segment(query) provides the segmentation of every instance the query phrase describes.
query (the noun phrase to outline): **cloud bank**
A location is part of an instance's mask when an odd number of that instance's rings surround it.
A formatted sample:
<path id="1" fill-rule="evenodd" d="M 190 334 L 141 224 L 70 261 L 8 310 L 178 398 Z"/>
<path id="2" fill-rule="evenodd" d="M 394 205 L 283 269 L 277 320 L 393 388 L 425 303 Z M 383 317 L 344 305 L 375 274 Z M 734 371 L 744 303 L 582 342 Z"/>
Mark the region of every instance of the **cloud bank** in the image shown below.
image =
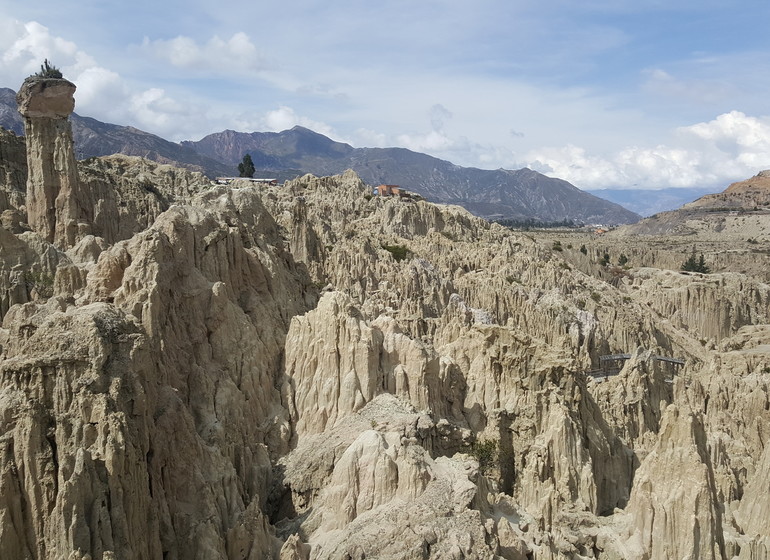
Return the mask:
<path id="1" fill-rule="evenodd" d="M 572 145 L 532 150 L 527 155 L 528 165 L 534 169 L 569 181 L 585 189 L 618 188 L 650 188 L 723 186 L 737 178 L 746 178 L 763 169 L 770 169 L 770 118 L 748 116 L 738 110 L 719 115 L 711 121 L 678 128 L 674 135 L 677 144 L 651 147 L 629 146 L 607 156 L 589 154 L 586 149 Z"/>

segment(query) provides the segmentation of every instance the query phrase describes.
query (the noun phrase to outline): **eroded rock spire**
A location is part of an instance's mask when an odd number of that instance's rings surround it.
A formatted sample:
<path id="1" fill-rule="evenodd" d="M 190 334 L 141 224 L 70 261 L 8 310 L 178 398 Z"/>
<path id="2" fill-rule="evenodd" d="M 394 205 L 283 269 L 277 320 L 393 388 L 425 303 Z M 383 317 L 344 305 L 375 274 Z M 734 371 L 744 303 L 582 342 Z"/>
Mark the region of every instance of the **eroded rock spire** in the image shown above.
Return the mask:
<path id="1" fill-rule="evenodd" d="M 74 100 L 75 84 L 65 79 L 35 76 L 31 76 L 24 81 L 17 95 L 18 110 L 24 118 L 27 150 L 28 172 L 26 202 L 28 222 L 33 229 L 49 242 L 63 248 L 71 247 L 76 242 L 78 235 L 78 207 L 77 203 L 78 177 L 69 116 L 74 110 Z"/>

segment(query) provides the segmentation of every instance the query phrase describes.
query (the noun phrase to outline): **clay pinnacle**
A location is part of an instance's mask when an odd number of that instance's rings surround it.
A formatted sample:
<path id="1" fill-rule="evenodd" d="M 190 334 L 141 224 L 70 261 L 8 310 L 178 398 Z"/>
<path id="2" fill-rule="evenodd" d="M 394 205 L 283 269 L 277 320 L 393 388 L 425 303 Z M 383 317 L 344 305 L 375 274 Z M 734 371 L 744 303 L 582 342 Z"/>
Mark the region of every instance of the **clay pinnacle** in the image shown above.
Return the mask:
<path id="1" fill-rule="evenodd" d="M 18 111 L 24 116 L 27 151 L 28 174 L 26 199 L 27 221 L 33 229 L 49 242 L 65 249 L 74 245 L 78 236 L 79 222 L 77 195 L 79 190 L 77 170 L 71 128 L 68 117 L 74 110 L 74 93 L 77 87 L 67 79 L 36 76 L 31 76 L 24 81 L 17 95 Z"/>

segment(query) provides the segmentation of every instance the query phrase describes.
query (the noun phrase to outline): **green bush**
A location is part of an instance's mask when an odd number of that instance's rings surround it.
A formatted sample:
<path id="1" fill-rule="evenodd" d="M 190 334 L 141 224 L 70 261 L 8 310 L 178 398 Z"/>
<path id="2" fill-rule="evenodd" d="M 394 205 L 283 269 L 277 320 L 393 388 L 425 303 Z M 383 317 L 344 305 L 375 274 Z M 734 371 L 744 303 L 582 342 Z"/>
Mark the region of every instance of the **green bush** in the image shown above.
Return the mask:
<path id="1" fill-rule="evenodd" d="M 487 440 L 485 441 L 477 441 L 472 444 L 470 450 L 470 454 L 478 460 L 480 471 L 484 473 L 488 472 L 492 467 L 498 466 L 499 454 L 499 449 L 498 442 L 493 440 Z"/>
<path id="2" fill-rule="evenodd" d="M 54 78 L 59 79 L 63 78 L 61 71 L 50 63 L 46 58 L 41 66 L 41 70 L 33 75 L 34 77 L 47 78 Z"/>
<path id="3" fill-rule="evenodd" d="M 397 263 L 407 258 L 411 255 L 411 251 L 407 247 L 400 245 L 383 245 L 382 248 L 391 253 L 391 254 Z"/>

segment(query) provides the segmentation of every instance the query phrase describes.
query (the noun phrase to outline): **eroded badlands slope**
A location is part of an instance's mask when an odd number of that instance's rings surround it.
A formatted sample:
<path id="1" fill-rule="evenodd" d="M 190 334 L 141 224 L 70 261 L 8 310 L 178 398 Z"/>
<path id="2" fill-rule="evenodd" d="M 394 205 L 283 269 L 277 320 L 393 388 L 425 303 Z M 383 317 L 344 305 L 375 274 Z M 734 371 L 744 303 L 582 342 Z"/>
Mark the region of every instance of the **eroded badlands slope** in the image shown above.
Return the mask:
<path id="1" fill-rule="evenodd" d="M 379 198 L 352 173 L 330 178 L 304 177 L 282 187 L 212 187 L 200 176 L 131 157 L 107 157 L 79 164 L 71 244 L 46 241 L 29 228 L 18 165 L 7 164 L 0 256 L 0 558 L 313 558 L 668 558 L 761 559 L 770 555 L 770 396 L 770 286 L 737 274 L 690 276 L 655 269 L 633 270 L 614 286 L 578 271 L 530 239 L 473 217 L 460 208 Z M 583 372 L 598 368 L 602 354 L 632 353 L 619 375 L 597 380 Z M 684 367 L 659 362 L 654 355 L 684 359 Z"/>

